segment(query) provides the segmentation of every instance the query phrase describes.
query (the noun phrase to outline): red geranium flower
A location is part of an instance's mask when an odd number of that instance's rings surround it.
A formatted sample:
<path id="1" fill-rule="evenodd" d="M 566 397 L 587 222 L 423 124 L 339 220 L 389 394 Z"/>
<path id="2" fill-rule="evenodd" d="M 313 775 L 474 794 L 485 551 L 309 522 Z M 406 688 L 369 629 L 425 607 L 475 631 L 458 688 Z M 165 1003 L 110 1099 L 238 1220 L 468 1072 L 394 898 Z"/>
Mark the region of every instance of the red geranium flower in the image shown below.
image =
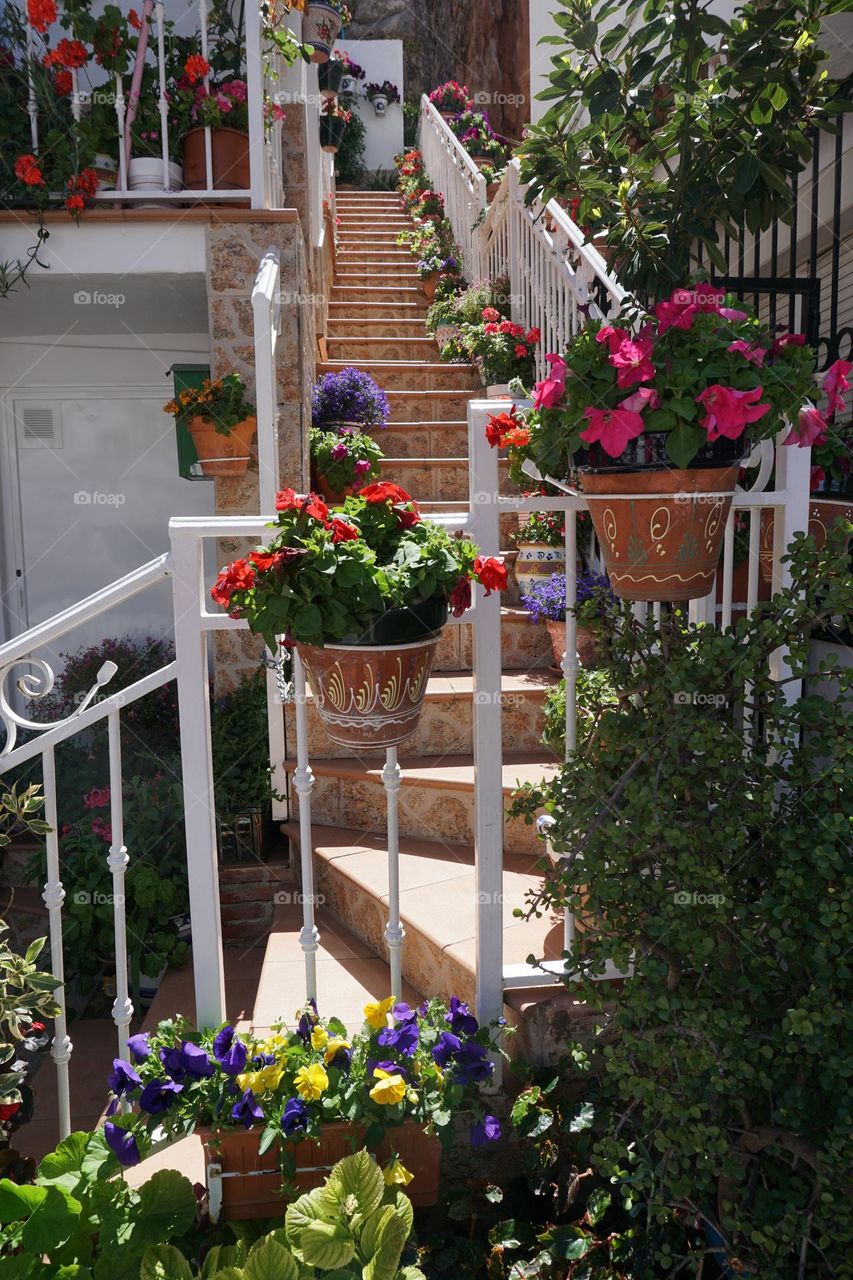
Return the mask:
<path id="1" fill-rule="evenodd" d="M 478 557 L 474 560 L 473 573 L 477 580 L 485 589 L 486 597 L 490 596 L 493 590 L 501 591 L 507 588 L 507 570 L 502 558 L 494 557 Z"/>
<path id="2" fill-rule="evenodd" d="M 17 178 L 27 185 L 32 186 L 44 185 L 44 178 L 35 156 L 31 154 L 23 154 L 15 162 L 14 171 Z"/>
<path id="3" fill-rule="evenodd" d="M 84 67 L 88 59 L 88 53 L 84 45 L 78 40 L 71 40 L 64 38 L 59 41 L 54 49 L 48 53 L 45 59 L 45 66 L 57 65 L 68 69 L 78 69 Z"/>
<path id="4" fill-rule="evenodd" d="M 68 211 L 75 215 L 83 211 L 85 207 L 85 200 L 83 196 L 78 194 L 72 194 L 67 197 L 65 201 L 65 206 Z"/>
<path id="5" fill-rule="evenodd" d="M 54 76 L 54 86 L 56 91 L 59 96 L 66 96 L 71 93 L 73 86 L 73 80 L 70 72 L 65 70 L 58 70 Z"/>
<path id="6" fill-rule="evenodd" d="M 6 1122 L 14 1117 L 20 1109 L 22 1103 L 18 1102 L 0 1104 L 0 1123 Z"/>
<path id="7" fill-rule="evenodd" d="M 504 439 L 504 444 L 508 446 L 517 447 L 523 447 L 529 444 L 530 440 L 530 431 L 525 425 L 518 425 L 506 433 Z"/>
<path id="8" fill-rule="evenodd" d="M 360 492 L 360 497 L 370 504 L 379 504 L 390 500 L 393 504 L 413 502 L 412 497 L 400 486 L 389 482 L 378 481 L 364 487 Z"/>
<path id="9" fill-rule="evenodd" d="M 203 79 L 210 72 L 210 66 L 207 60 L 199 54 L 192 54 L 185 60 L 184 69 L 191 85 L 194 85 Z"/>
<path id="10" fill-rule="evenodd" d="M 57 19 L 57 8 L 55 0 L 27 0 L 27 17 L 34 30 L 43 34 L 51 24 Z"/>
<path id="11" fill-rule="evenodd" d="M 141 30 L 142 23 L 137 11 L 133 8 L 131 8 L 128 13 L 128 22 L 131 27 L 137 31 Z"/>
<path id="12" fill-rule="evenodd" d="M 220 572 L 219 576 L 210 593 L 214 602 L 227 609 L 230 605 L 231 598 L 236 592 L 249 590 L 255 583 L 256 576 L 255 569 L 244 559 L 233 562 Z"/>
<path id="13" fill-rule="evenodd" d="M 70 192 L 82 192 L 85 196 L 94 197 L 99 184 L 99 179 L 97 173 L 92 168 L 87 168 L 82 170 L 69 180 L 68 187 Z"/>
<path id="14" fill-rule="evenodd" d="M 508 320 L 504 320 L 498 325 L 498 330 L 501 334 L 510 335 L 510 336 L 514 335 L 515 327 L 512 322 Z"/>
<path id="15" fill-rule="evenodd" d="M 467 576 L 461 576 L 449 596 L 449 603 L 454 617 L 460 617 L 471 605 L 472 596 L 471 581 Z"/>
<path id="16" fill-rule="evenodd" d="M 500 414 L 489 416 L 485 430 L 486 438 L 492 448 L 503 447 L 506 441 L 507 433 L 522 425 L 516 413 L 514 404 L 509 413 L 504 412 Z"/>
<path id="17" fill-rule="evenodd" d="M 310 493 L 306 495 L 297 493 L 291 488 L 286 488 L 276 495 L 276 511 L 300 510 L 311 517 L 323 523 L 328 521 L 329 509 L 325 502 L 315 493 Z"/>
<path id="18" fill-rule="evenodd" d="M 526 335 L 526 340 L 528 344 L 534 345 L 539 342 L 541 335 L 541 331 L 537 328 L 530 328 Z"/>
<path id="19" fill-rule="evenodd" d="M 360 536 L 360 531 L 354 526 L 345 520 L 338 516 L 332 516 L 332 540 L 334 544 L 342 542 L 358 540 Z"/>
<path id="20" fill-rule="evenodd" d="M 514 353 L 517 358 L 521 359 L 526 357 L 528 353 L 527 348 L 524 344 L 519 343 L 514 348 Z"/>

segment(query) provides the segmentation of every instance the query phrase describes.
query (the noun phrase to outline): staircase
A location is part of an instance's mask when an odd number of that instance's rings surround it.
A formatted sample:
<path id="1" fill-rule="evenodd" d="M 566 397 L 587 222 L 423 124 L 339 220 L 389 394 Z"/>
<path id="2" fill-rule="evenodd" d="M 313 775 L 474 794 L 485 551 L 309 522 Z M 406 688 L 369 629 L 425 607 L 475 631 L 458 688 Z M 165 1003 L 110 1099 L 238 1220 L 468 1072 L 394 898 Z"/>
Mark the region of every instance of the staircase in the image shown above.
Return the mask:
<path id="1" fill-rule="evenodd" d="M 391 423 L 375 433 L 386 453 L 381 477 L 400 484 L 418 501 L 425 513 L 468 508 L 467 401 L 479 393 L 480 381 L 472 366 L 441 364 L 437 346 L 424 329 L 427 306 L 410 253 L 395 242 L 407 222 L 394 193 L 339 192 L 340 243 L 330 305 L 326 357 L 317 374 L 353 365 L 372 374 L 389 396 Z M 470 624 L 445 628 L 417 734 L 401 748 L 402 785 L 399 802 L 401 911 L 404 926 L 403 975 L 414 992 L 475 998 L 475 938 L 473 708 Z M 315 709 L 308 705 L 309 748 L 315 783 L 312 797 L 313 851 L 322 959 L 325 930 L 345 931 L 351 955 L 384 967 L 388 870 L 384 831 L 386 803 L 381 777 L 384 756 L 357 757 L 329 742 Z M 554 757 L 540 746 L 543 701 L 555 677 L 546 629 L 533 625 L 525 612 L 510 605 L 502 610 L 504 789 L 507 799 L 519 782 L 539 779 L 555 766 Z M 508 818 L 504 831 L 504 919 L 506 964 L 521 963 L 530 955 L 559 957 L 563 923 L 555 918 L 522 923 L 511 914 L 537 882 L 541 848 L 533 828 Z M 262 1027 L 282 1012 L 280 983 L 262 980 L 253 1022 Z M 283 935 L 299 928 L 291 908 L 277 908 L 267 958 L 286 945 Z M 325 1012 L 338 1012 L 324 992 L 321 964 L 319 999 Z M 299 827 L 295 820 L 285 828 L 298 851 Z M 296 740 L 293 709 L 288 707 L 288 742 Z"/>

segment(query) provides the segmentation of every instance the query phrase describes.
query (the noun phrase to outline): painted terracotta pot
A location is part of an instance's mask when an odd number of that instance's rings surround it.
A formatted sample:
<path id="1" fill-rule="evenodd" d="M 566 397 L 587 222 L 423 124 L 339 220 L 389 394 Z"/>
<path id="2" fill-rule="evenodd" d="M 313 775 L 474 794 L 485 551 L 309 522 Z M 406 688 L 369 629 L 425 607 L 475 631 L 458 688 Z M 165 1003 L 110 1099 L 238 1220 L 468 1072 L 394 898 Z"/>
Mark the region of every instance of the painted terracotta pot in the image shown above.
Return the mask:
<path id="1" fill-rule="evenodd" d="M 517 542 L 518 552 L 515 567 L 515 573 L 520 593 L 529 594 L 537 583 L 543 582 L 554 573 L 565 573 L 565 552 L 563 547 L 555 547 L 543 542 Z"/>
<path id="2" fill-rule="evenodd" d="M 817 551 L 822 549 L 826 542 L 834 521 L 839 518 L 853 522 L 853 498 L 843 498 L 815 497 L 809 503 L 808 534 L 814 538 Z M 773 508 L 762 508 L 761 514 L 760 549 L 760 572 L 762 580 L 767 584 L 772 584 L 774 532 L 775 525 Z"/>
<path id="3" fill-rule="evenodd" d="M 493 384 L 486 385 L 486 397 L 489 399 L 509 399 L 509 383 Z"/>
<path id="4" fill-rule="evenodd" d="M 312 0 L 303 16 L 302 41 L 314 48 L 310 59 L 316 63 L 324 63 L 328 61 L 331 52 L 342 26 L 341 16 L 333 5 L 326 3 L 322 0 Z"/>
<path id="5" fill-rule="evenodd" d="M 353 495 L 356 491 L 355 486 L 349 485 L 340 490 L 336 490 L 331 487 L 325 475 L 317 474 L 312 467 L 311 480 L 311 486 L 329 505 L 336 506 L 342 505 L 346 498 Z"/>
<path id="6" fill-rule="evenodd" d="M 737 479 L 738 463 L 690 468 L 605 471 L 587 470 L 582 473 L 582 486 L 613 590 L 619 597 L 639 601 L 681 601 L 703 597 L 711 590 L 718 564 L 723 534 Z"/>
<path id="7" fill-rule="evenodd" d="M 260 1156 L 259 1151 L 259 1130 L 199 1128 L 198 1132 L 204 1147 L 206 1164 L 218 1163 L 224 1176 L 221 1180 L 221 1214 L 227 1221 L 280 1216 L 287 1199 L 283 1193 L 278 1150 L 274 1147 Z M 415 1205 L 432 1205 L 437 1202 L 440 1176 L 441 1146 L 436 1136 L 425 1134 L 417 1123 L 408 1120 L 399 1127 L 388 1131 L 379 1143 L 370 1146 L 381 1165 L 397 1154 L 414 1177 L 405 1191 Z M 363 1145 L 365 1134 L 362 1128 L 341 1122 L 324 1124 L 319 1140 L 305 1140 L 286 1145 L 295 1160 L 296 1172 L 293 1179 L 300 1194 L 322 1184 L 334 1164 Z"/>
<path id="8" fill-rule="evenodd" d="M 327 734 L 336 744 L 363 751 L 380 751 L 403 742 L 416 731 L 440 633 L 448 612 L 445 600 L 437 598 L 409 609 L 395 609 L 380 617 L 358 644 L 338 644 L 321 647 L 301 644 L 297 646 Z"/>
<path id="9" fill-rule="evenodd" d="M 225 127 L 211 129 L 211 152 L 214 189 L 247 190 L 251 187 L 248 133 Z M 183 141 L 183 170 L 184 186 L 188 189 L 202 190 L 207 188 L 207 179 L 204 128 L 197 128 L 189 131 Z"/>
<path id="10" fill-rule="evenodd" d="M 257 427 L 256 417 L 252 415 L 231 429 L 228 435 L 221 434 L 210 421 L 199 416 L 194 417 L 187 424 L 202 472 L 206 476 L 216 477 L 235 476 L 244 474 L 253 455 L 252 446 Z"/>

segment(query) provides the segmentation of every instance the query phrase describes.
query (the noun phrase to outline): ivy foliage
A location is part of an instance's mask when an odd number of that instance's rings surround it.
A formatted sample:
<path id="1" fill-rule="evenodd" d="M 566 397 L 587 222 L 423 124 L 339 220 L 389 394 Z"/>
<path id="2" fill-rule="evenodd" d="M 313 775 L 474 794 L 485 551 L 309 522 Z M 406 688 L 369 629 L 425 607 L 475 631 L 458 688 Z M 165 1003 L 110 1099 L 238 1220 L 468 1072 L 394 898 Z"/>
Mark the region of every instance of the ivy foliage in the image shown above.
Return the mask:
<path id="1" fill-rule="evenodd" d="M 529 914 L 572 909 L 581 941 L 567 962 L 567 981 L 589 1009 L 606 1009 L 591 1043 L 569 1045 L 580 1077 L 593 1078 L 597 1109 L 609 1113 L 591 1156 L 597 1172 L 612 1182 L 629 1210 L 661 1225 L 674 1209 L 699 1222 L 732 1271 L 771 1280 L 849 1276 L 853 1221 L 845 1185 L 851 1114 L 849 1005 L 851 993 L 849 857 L 853 816 L 852 672 L 824 658 L 819 679 L 835 683 L 832 698 L 819 697 L 808 674 L 810 636 L 853 616 L 853 587 L 848 550 L 850 527 L 839 523 L 823 551 L 799 534 L 791 549 L 792 585 L 725 632 L 688 625 L 680 610 L 664 614 L 659 629 L 634 618 L 628 606 L 606 649 L 605 666 L 619 705 L 602 705 L 580 748 L 550 785 L 520 791 L 513 807 L 531 820 L 542 807 L 555 819 L 550 838 L 564 857 L 546 873 L 545 889 L 529 903 Z M 595 983 L 609 960 L 631 977 L 619 985 Z M 800 679 L 805 680 L 803 698 L 790 701 Z"/>
<path id="2" fill-rule="evenodd" d="M 695 271 L 697 246 L 723 275 L 727 270 L 718 245 L 725 231 L 735 237 L 741 218 L 751 231 L 767 228 L 777 217 L 788 223 L 794 210 L 788 182 L 804 168 L 812 152 L 811 128 L 832 129 L 838 112 L 848 108 L 821 66 L 826 56 L 817 43 L 824 18 L 849 7 L 846 0 L 751 0 L 738 6 L 731 20 L 719 15 L 711 0 L 651 0 L 627 7 L 614 0 L 556 0 L 554 19 L 560 33 L 542 41 L 557 46 L 547 88 L 538 96 L 550 104 L 543 118 L 529 130 L 520 150 L 522 179 L 531 184 L 528 197 L 558 198 L 570 205 L 574 219 L 611 250 L 620 283 L 643 299 L 664 295 Z"/>

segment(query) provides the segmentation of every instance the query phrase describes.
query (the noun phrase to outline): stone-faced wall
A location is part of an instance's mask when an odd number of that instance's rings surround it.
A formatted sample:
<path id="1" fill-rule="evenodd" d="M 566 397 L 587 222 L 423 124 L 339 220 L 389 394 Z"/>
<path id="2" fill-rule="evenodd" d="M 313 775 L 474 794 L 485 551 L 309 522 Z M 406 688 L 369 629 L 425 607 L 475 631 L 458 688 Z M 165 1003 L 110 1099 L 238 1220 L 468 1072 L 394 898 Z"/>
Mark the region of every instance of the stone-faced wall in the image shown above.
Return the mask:
<path id="1" fill-rule="evenodd" d="M 298 213 L 290 209 L 276 212 L 236 211 L 209 224 L 207 231 L 207 276 L 211 374 L 215 378 L 233 370 L 241 373 L 253 398 L 255 387 L 253 314 L 251 292 L 262 255 L 273 245 L 280 251 L 282 291 L 281 329 L 276 352 L 280 485 L 304 490 L 308 480 L 308 426 L 310 422 L 310 394 L 315 374 L 316 335 L 313 307 L 303 301 L 312 291 L 307 252 Z M 264 647 L 249 632 L 216 632 L 214 646 L 217 694 L 223 693 L 256 668 Z M 257 514 L 259 510 L 258 464 L 253 459 L 245 476 L 216 479 L 216 513 L 224 515 Z M 246 552 L 247 547 L 236 540 L 219 543 L 219 559 L 222 564 Z"/>

